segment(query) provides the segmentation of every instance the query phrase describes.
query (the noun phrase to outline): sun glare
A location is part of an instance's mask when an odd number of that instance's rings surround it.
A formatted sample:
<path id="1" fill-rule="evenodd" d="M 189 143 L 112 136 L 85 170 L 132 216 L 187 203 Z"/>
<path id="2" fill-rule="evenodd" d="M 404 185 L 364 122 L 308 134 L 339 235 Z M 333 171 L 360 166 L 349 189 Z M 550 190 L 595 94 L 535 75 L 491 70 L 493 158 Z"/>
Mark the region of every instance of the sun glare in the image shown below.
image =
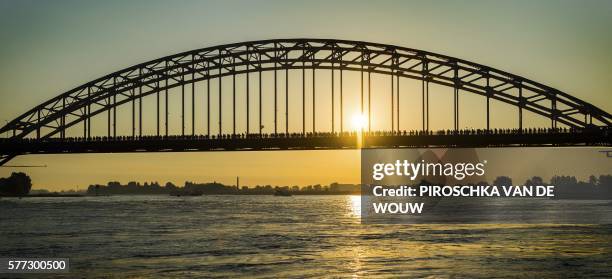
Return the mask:
<path id="1" fill-rule="evenodd" d="M 367 117 L 366 117 L 363 115 L 359 114 L 355 114 L 352 118 L 352 123 L 353 127 L 355 130 L 360 131 L 364 129 L 367 125 Z"/>

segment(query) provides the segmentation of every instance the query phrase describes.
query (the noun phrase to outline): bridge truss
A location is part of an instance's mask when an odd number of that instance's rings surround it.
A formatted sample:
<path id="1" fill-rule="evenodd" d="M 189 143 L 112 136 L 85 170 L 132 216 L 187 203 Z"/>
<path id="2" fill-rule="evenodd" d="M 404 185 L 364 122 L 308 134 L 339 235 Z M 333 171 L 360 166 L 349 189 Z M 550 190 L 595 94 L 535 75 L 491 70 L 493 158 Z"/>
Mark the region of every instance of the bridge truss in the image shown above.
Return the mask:
<path id="1" fill-rule="evenodd" d="M 189 51 L 157 59 L 121 70 L 84 84 L 57 96 L 29 110 L 0 128 L 0 134 L 8 136 L 1 142 L 28 140 L 28 146 L 54 139 L 67 139 L 66 130 L 77 125 L 82 125 L 82 139 L 92 139 L 92 117 L 106 114 L 106 139 L 113 139 L 122 136 L 141 138 L 148 135 L 143 134 L 142 98 L 155 95 L 156 105 L 155 132 L 150 136 L 170 137 L 168 98 L 170 89 L 181 89 L 181 136 L 196 136 L 195 123 L 196 108 L 205 111 L 206 135 L 209 139 L 223 137 L 224 129 L 230 134 L 263 134 L 262 109 L 262 72 L 274 72 L 274 134 L 290 134 L 289 119 L 296 114 L 302 114 L 301 134 L 324 132 L 317 129 L 316 110 L 316 77 L 315 72 L 323 70 L 331 72 L 331 96 L 326 96 L 331 102 L 331 129 L 325 132 L 338 133 L 346 132 L 344 117 L 343 75 L 348 71 L 360 73 L 360 113 L 372 117 L 371 74 L 389 76 L 391 101 L 389 112 L 391 133 L 400 133 L 400 115 L 403 110 L 400 101 L 400 79 L 411 79 L 421 82 L 421 131 L 430 131 L 430 83 L 453 89 L 453 126 L 449 130 L 460 131 L 460 96 L 466 93 L 479 95 L 486 99 L 486 126 L 481 130 L 492 131 L 490 100 L 499 101 L 518 108 L 516 130 L 523 133 L 523 111 L 534 113 L 550 120 L 549 129 L 567 128 L 577 131 L 598 129 L 607 138 L 612 125 L 612 116 L 598 107 L 558 90 L 526 78 L 476 63 L 426 51 L 390 45 L 356 41 L 321 39 L 279 39 L 228 44 Z M 285 78 L 284 90 L 277 82 L 277 75 L 289 76 L 289 71 L 301 72 L 302 110 L 289 111 L 289 78 Z M 117 106 L 132 105 L 131 135 L 117 135 Z M 196 83 L 206 81 L 207 108 L 201 108 L 195 104 Z M 237 100 L 236 76 L 246 76 L 246 100 Z M 245 130 L 237 129 L 237 102 L 245 101 L 245 116 Z M 5 143 L 0 164 L 19 154 L 36 153 L 36 148 L 11 153 Z M 232 122 L 223 121 L 224 102 L 232 102 Z M 222 89 L 224 79 L 232 79 L 232 95 L 228 97 Z M 211 107 L 216 105 L 217 123 L 211 123 Z M 249 81 L 254 76 L 260 80 L 255 89 Z M 185 106 L 186 95 L 191 95 L 191 108 Z M 279 103 L 279 92 L 284 92 L 285 105 Z M 217 94 L 218 104 L 210 104 L 212 94 Z M 312 98 L 312 107 L 306 108 L 306 97 Z M 307 127 L 307 112 L 312 116 L 311 127 Z M 217 92 L 211 92 L 210 84 L 217 82 Z M 250 99 L 258 96 L 258 103 L 254 108 Z M 609 145 L 609 138 L 595 140 Z M 311 93 L 306 90 L 306 83 L 312 83 Z M 254 111 L 258 112 L 255 122 L 251 118 Z M 306 77 L 306 72 L 312 72 L 310 81 Z M 370 120 L 365 130 L 371 132 Z M 211 135 L 211 125 L 218 131 Z M 186 117 L 190 109 L 191 121 Z"/>

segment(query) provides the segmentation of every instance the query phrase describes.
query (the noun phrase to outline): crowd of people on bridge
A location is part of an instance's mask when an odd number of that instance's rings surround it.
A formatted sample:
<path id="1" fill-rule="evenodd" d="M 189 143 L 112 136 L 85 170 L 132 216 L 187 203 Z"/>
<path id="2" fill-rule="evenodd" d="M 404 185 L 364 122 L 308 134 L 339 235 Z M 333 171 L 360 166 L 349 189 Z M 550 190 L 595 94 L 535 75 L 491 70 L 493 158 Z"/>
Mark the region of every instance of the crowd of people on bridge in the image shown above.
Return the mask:
<path id="1" fill-rule="evenodd" d="M 327 132 L 283 133 L 256 133 L 196 135 L 155 135 L 133 136 L 105 136 L 85 137 L 45 138 L 44 141 L 53 142 L 98 142 L 121 141 L 186 140 L 215 140 L 262 139 L 280 139 L 293 138 L 297 139 L 310 138 L 354 137 L 361 135 L 365 137 L 392 136 L 470 136 L 493 135 L 535 135 L 558 134 L 576 134 L 589 132 L 604 133 L 608 135 L 612 132 L 610 128 L 595 127 L 591 128 L 537 128 L 515 129 L 481 129 L 441 130 L 434 131 L 426 130 L 362 131 Z M 2 139 L 2 141 L 13 141 L 15 140 L 28 142 L 41 141 L 35 138 L 9 139 Z"/>

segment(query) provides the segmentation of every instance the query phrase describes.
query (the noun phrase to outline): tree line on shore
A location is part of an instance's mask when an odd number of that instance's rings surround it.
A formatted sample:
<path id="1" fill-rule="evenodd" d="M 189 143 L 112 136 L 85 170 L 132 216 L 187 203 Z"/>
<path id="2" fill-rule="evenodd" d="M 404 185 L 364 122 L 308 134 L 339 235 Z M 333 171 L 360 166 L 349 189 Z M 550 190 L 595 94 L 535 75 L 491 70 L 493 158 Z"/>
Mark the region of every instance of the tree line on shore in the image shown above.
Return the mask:
<path id="1" fill-rule="evenodd" d="M 307 195 L 328 194 L 360 194 L 360 185 L 356 184 L 346 184 L 332 183 L 329 185 L 321 185 L 319 184 L 300 187 L 296 185 L 294 186 L 283 186 L 259 185 L 252 187 L 244 186 L 240 187 L 235 185 L 225 185 L 217 182 L 207 183 L 199 183 L 187 182 L 182 186 L 177 186 L 169 181 L 162 186 L 157 182 L 146 183 L 142 184 L 137 182 L 130 182 L 124 185 L 116 181 L 114 182 L 108 182 L 107 185 L 90 185 L 87 190 L 87 195 L 110 195 L 165 194 L 171 194 L 178 191 L 187 192 L 196 192 L 204 194 L 251 195 L 268 195 L 280 190 L 289 192 L 296 195 L 303 194 Z"/>
<path id="2" fill-rule="evenodd" d="M 171 194 L 176 191 L 191 192 L 197 192 L 203 194 L 254 195 L 266 195 L 273 194 L 279 190 L 285 191 L 295 195 L 317 195 L 350 194 L 359 194 L 361 190 L 359 184 L 348 184 L 332 183 L 328 185 L 311 185 L 300 187 L 296 185 L 290 186 L 257 185 L 253 187 L 230 185 L 225 185 L 217 182 L 207 183 L 199 183 L 187 182 L 180 187 L 170 182 L 161 185 L 157 182 L 146 183 L 130 182 L 124 185 L 115 181 L 103 185 L 95 184 L 88 187 L 86 194 L 91 195 L 132 195 Z M 612 198 L 612 175 L 590 176 L 587 181 L 580 181 L 574 176 L 563 176 L 556 175 L 551 178 L 550 182 L 544 181 L 541 177 L 535 176 L 518 185 L 554 185 L 557 196 L 576 198 L 592 198 L 607 199 Z M 27 174 L 20 172 L 14 172 L 8 177 L 0 179 L 0 196 L 24 196 L 30 192 L 33 183 Z M 491 185 L 514 185 L 512 179 L 506 176 L 498 176 Z M 490 185 L 485 181 L 476 184 L 481 185 Z"/>
<path id="3" fill-rule="evenodd" d="M 105 185 L 90 185 L 87 190 L 87 194 L 92 195 L 169 194 L 177 191 L 190 192 L 197 192 L 202 194 L 221 195 L 265 195 L 272 194 L 279 190 L 285 191 L 295 195 L 309 195 L 360 194 L 361 188 L 359 184 L 348 184 L 332 183 L 328 185 L 311 185 L 300 187 L 296 185 L 290 186 L 257 185 L 253 187 L 230 185 L 225 185 L 217 182 L 207 183 L 199 183 L 187 182 L 181 187 L 169 182 L 162 186 L 157 182 L 146 183 L 130 182 L 124 186 L 118 182 L 110 182 Z M 561 197 L 584 198 L 612 198 L 612 175 L 589 176 L 588 181 L 580 181 L 574 176 L 557 176 L 552 177 L 549 183 L 537 175 L 518 185 L 532 186 L 537 185 L 554 185 L 556 193 Z M 510 177 L 504 176 L 499 176 L 490 184 L 485 181 L 477 183 L 477 185 L 515 185 Z"/>
<path id="4" fill-rule="evenodd" d="M 21 196 L 26 195 L 30 192 L 32 185 L 31 180 L 29 176 L 22 172 L 14 172 L 8 177 L 4 178 L 0 178 L 0 196 Z"/>

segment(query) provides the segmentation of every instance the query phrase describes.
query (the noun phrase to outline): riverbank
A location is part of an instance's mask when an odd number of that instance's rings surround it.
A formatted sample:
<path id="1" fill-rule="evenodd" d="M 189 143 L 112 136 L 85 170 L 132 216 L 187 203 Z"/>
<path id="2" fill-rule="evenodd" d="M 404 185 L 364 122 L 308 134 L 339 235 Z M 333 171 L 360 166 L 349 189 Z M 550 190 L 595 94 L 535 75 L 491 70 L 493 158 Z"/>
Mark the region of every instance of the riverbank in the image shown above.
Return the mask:
<path id="1" fill-rule="evenodd" d="M 19 195 L 0 195 L 0 198 L 26 198 L 45 197 L 84 197 L 87 195 L 81 194 L 72 194 L 52 193 L 47 193 L 43 194 L 39 194 Z"/>

